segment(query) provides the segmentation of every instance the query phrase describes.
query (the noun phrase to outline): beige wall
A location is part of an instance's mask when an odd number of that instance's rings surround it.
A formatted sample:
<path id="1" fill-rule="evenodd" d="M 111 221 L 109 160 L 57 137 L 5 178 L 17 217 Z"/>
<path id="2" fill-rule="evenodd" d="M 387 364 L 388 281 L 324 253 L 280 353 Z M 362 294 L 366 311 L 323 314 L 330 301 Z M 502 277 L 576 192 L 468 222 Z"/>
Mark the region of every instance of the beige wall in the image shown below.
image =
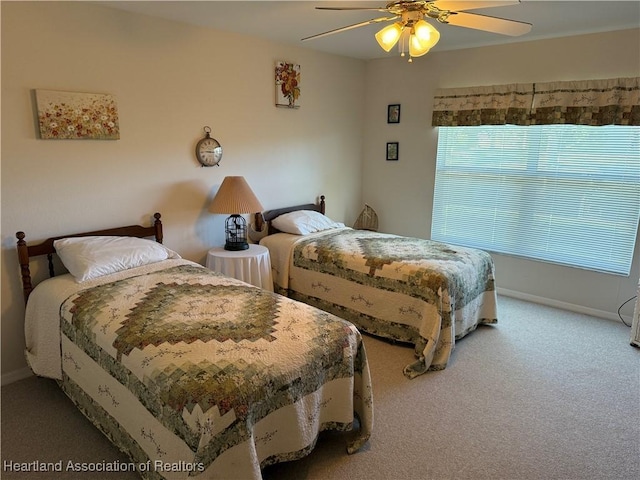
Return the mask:
<path id="1" fill-rule="evenodd" d="M 338 221 L 353 222 L 360 209 L 360 179 L 364 105 L 364 62 L 225 33 L 113 10 L 86 2 L 2 2 L 2 265 L 2 380 L 10 380 L 14 371 L 24 372 L 23 304 L 15 246 L 15 231 L 24 230 L 31 242 L 54 235 L 135 223 L 148 223 L 154 211 L 162 212 L 165 226 L 165 243 L 188 259 L 203 263 L 208 248 L 223 243 L 223 216 L 207 214 L 207 204 L 226 175 L 244 175 L 266 209 L 314 201 L 319 193 L 327 196 L 328 214 Z M 33 88 L 114 94 L 118 102 L 121 136 L 118 141 L 37 140 L 32 93 Z M 298 110 L 275 108 L 274 63 L 280 59 L 302 64 L 302 107 Z M 212 135 L 224 145 L 224 155 L 220 168 L 200 168 L 192 152 L 206 125 L 212 126 Z"/>
<path id="2" fill-rule="evenodd" d="M 630 30 L 437 53 L 433 52 L 409 64 L 399 56 L 367 63 L 364 161 L 362 173 L 363 199 L 377 210 L 382 230 L 429 239 L 434 185 L 437 139 L 437 129 L 431 126 L 433 96 L 436 88 L 515 83 L 574 80 L 639 76 L 640 72 L 640 29 Z M 497 284 L 501 290 L 525 298 L 588 312 L 615 319 L 619 305 L 635 295 L 640 273 L 640 245 L 636 244 L 635 259 L 630 277 L 603 274 L 500 255 L 493 255 L 497 271 Z M 386 124 L 386 107 L 393 103 L 401 103 L 401 124 Z M 400 141 L 399 162 L 385 162 L 385 146 L 387 141 Z M 631 301 L 623 311 L 630 321 L 633 305 Z"/>
<path id="3" fill-rule="evenodd" d="M 122 12 L 86 2 L 2 2 L 2 263 L 2 381 L 8 381 L 25 373 L 22 299 L 15 247 L 15 231 L 24 230 L 32 241 L 53 235 L 131 223 L 146 223 L 154 211 L 162 212 L 165 223 L 165 243 L 185 257 L 202 263 L 208 248 L 222 243 L 223 216 L 207 214 L 206 207 L 225 175 L 244 175 L 266 208 L 309 202 L 321 193 L 327 195 L 329 216 L 351 224 L 365 201 L 378 210 L 382 230 L 428 238 L 430 230 L 437 133 L 430 125 L 433 92 L 435 88 L 640 75 L 640 30 L 617 32 L 430 54 L 410 64 L 398 57 L 364 62 Z M 614 318 L 618 305 L 635 294 L 640 267 L 636 256 L 631 278 L 620 277 L 495 255 L 499 287 L 524 297 L 576 308 Z M 32 90 L 36 88 L 111 93 L 117 97 L 122 138 L 117 141 L 46 141 L 37 139 Z M 302 64 L 302 108 L 294 111 L 274 108 L 273 65 L 279 59 Z M 210 125 L 225 151 L 221 167 L 205 169 L 197 165 L 192 152 L 204 125 Z M 400 162 L 385 162 L 384 153 L 386 141 L 400 141 Z M 386 124 L 386 108 L 389 103 L 402 103 L 401 124 Z"/>

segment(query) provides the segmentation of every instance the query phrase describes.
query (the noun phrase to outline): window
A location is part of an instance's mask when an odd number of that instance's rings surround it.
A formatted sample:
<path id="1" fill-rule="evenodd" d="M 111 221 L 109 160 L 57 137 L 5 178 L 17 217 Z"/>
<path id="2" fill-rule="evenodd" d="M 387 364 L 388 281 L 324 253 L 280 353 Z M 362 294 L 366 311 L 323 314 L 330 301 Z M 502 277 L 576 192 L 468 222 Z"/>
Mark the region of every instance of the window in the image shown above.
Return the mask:
<path id="1" fill-rule="evenodd" d="M 610 273 L 629 275 L 640 214 L 640 127 L 611 125 L 594 127 L 590 126 L 557 124 L 530 126 L 501 125 L 439 127 L 436 180 L 432 229 L 432 238 L 436 240 L 534 259 Z"/>

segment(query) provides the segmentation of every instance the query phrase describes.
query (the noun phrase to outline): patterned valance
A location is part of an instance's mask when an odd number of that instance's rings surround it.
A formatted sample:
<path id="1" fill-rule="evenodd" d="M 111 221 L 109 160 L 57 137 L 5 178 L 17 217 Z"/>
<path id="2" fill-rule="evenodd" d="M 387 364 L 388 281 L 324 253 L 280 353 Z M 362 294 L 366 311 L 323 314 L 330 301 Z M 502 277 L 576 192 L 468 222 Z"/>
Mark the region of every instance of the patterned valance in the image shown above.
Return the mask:
<path id="1" fill-rule="evenodd" d="M 604 125 L 612 124 L 640 126 L 640 77 L 601 80 L 577 81 L 530 84 L 516 84 L 480 87 L 445 89 L 438 89 L 434 99 L 433 126 L 467 126 L 508 124 L 523 125 L 557 124 Z"/>
<path id="2" fill-rule="evenodd" d="M 528 118 L 533 99 L 533 84 L 512 84 L 504 85 L 447 89 L 438 89 L 434 101 L 433 126 L 467 126 L 513 124 L 522 125 L 528 124 Z"/>
<path id="3" fill-rule="evenodd" d="M 640 77 L 626 78 L 586 81 L 542 83 L 535 84 L 535 91 L 533 107 L 530 114 L 531 124 L 570 124 L 600 126 L 613 124 L 618 125 L 640 125 Z"/>

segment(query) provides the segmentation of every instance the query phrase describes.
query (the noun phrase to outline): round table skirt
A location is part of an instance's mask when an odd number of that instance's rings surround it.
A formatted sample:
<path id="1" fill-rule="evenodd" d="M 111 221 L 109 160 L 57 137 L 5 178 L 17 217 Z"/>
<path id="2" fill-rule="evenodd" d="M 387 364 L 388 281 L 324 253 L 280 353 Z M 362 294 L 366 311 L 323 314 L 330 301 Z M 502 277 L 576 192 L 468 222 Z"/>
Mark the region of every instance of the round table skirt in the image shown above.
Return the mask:
<path id="1" fill-rule="evenodd" d="M 226 250 L 222 247 L 216 247 L 209 250 L 207 257 L 206 266 L 212 270 L 243 281 L 262 288 L 266 290 L 273 291 L 273 284 L 269 252 L 267 248 L 261 245 L 251 244 L 247 250 L 235 251 Z"/>

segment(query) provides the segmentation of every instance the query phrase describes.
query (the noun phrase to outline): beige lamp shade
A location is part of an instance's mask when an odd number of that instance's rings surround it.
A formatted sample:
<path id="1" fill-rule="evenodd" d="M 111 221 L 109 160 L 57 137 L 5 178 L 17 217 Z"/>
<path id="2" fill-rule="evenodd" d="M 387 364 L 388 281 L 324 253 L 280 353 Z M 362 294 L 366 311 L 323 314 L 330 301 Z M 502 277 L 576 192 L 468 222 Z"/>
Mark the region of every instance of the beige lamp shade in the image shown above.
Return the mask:
<path id="1" fill-rule="evenodd" d="M 210 213 L 229 214 L 236 214 L 253 213 L 262 211 L 263 207 L 249 186 L 243 176 L 227 176 L 224 179 L 217 193 L 209 207 Z"/>

